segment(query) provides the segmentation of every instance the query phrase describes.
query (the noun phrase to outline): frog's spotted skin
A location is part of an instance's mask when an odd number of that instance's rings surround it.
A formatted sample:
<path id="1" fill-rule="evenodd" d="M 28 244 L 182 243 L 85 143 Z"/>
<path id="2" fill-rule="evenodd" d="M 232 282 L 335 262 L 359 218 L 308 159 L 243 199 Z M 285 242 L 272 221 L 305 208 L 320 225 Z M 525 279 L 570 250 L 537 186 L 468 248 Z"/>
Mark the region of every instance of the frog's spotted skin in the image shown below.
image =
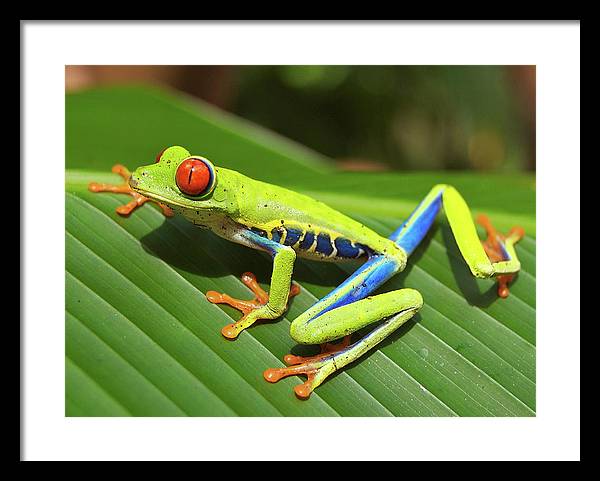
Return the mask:
<path id="1" fill-rule="evenodd" d="M 449 185 L 436 185 L 401 226 L 388 238 L 382 237 L 362 224 L 314 199 L 287 189 L 251 179 L 235 171 L 217 167 L 204 157 L 192 155 L 184 147 L 174 146 L 163 150 L 153 165 L 138 168 L 129 178 L 129 185 L 135 194 L 163 205 L 194 223 L 234 242 L 269 253 L 273 259 L 273 270 L 269 293 L 261 289 L 252 273 L 244 273 L 242 280 L 255 293 L 255 299 L 248 301 L 234 299 L 224 294 L 210 291 L 206 294 L 209 302 L 229 304 L 243 312 L 243 317 L 237 322 L 224 327 L 222 334 L 232 340 L 259 319 L 276 319 L 286 310 L 289 298 L 300 291 L 291 281 L 296 256 L 322 261 L 339 262 L 362 258 L 366 260 L 348 279 L 295 319 L 289 328 L 292 339 L 303 344 L 325 344 L 344 337 L 343 344 L 327 346 L 320 355 L 305 358 L 289 355 L 284 358 L 289 366 L 265 370 L 266 381 L 275 382 L 285 376 L 303 374 L 309 379 L 294 389 L 298 397 L 305 398 L 332 373 L 358 358 L 375 346 L 415 314 L 422 307 L 423 299 L 417 291 L 407 288 L 371 296 L 373 291 L 391 277 L 405 268 L 408 258 L 427 233 L 441 209 L 445 212 L 460 251 L 473 275 L 480 278 L 497 277 L 500 297 L 508 296 L 508 284 L 521 267 L 513 245 L 523 236 L 523 229 L 516 227 L 506 236 L 497 233 L 486 218 L 477 219 L 488 231 L 488 240 L 480 242 L 468 207 L 458 192 Z M 376 321 L 383 321 L 367 335 L 351 344 L 350 334 Z M 139 205 L 134 199 L 127 207 L 129 213 Z M 109 186 L 104 185 L 102 190 L 122 192 Z"/>

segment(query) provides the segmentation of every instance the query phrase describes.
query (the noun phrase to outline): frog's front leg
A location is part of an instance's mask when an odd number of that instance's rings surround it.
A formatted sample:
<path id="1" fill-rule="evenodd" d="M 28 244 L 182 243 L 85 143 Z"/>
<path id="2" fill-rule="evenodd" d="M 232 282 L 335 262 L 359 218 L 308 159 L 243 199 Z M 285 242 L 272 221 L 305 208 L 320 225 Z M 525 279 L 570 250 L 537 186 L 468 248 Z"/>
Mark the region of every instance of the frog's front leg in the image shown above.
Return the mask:
<path id="1" fill-rule="evenodd" d="M 255 300 L 243 300 L 235 299 L 226 294 L 210 291 L 206 293 L 207 299 L 212 303 L 227 304 L 241 311 L 244 315 L 238 322 L 225 326 L 221 331 L 224 337 L 234 339 L 245 329 L 260 319 L 274 319 L 282 315 L 287 308 L 289 298 L 298 294 L 300 290 L 299 286 L 290 282 L 296 257 L 296 253 L 291 247 L 279 244 L 244 228 L 237 228 L 232 233 L 230 239 L 240 244 L 267 252 L 273 256 L 273 269 L 269 294 L 258 285 L 255 275 L 251 273 L 243 273 L 242 281 L 255 295 Z"/>
<path id="2" fill-rule="evenodd" d="M 120 206 L 116 208 L 116 212 L 120 215 L 124 216 L 128 216 L 132 211 L 141 206 L 148 201 L 156 203 L 161 209 L 165 216 L 170 217 L 175 214 L 167 205 L 155 201 L 132 190 L 129 184 L 129 180 L 131 175 L 130 171 L 121 164 L 117 164 L 112 167 L 112 172 L 117 174 L 123 178 L 125 182 L 120 185 L 92 182 L 88 185 L 88 189 L 92 192 L 96 193 L 103 192 L 121 193 L 130 195 L 134 198 L 129 203 Z"/>

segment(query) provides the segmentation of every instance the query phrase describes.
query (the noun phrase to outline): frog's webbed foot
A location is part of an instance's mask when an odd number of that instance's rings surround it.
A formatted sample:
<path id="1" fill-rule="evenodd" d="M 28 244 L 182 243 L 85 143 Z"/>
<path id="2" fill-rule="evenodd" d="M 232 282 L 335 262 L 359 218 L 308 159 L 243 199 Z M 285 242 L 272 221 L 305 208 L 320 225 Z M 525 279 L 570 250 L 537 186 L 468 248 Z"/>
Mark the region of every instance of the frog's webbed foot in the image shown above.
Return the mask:
<path id="1" fill-rule="evenodd" d="M 284 362 L 289 366 L 309 363 L 320 360 L 349 346 L 351 338 L 349 334 L 343 338 L 341 342 L 335 343 L 325 343 L 320 345 L 320 354 L 306 357 L 289 354 L 283 357 Z"/>
<path id="2" fill-rule="evenodd" d="M 265 370 L 263 374 L 264 378 L 269 382 L 274 383 L 285 377 L 296 375 L 306 375 L 307 379 L 304 383 L 294 386 L 294 392 L 298 397 L 304 399 L 308 398 L 314 389 L 322 383 L 324 379 L 337 370 L 335 359 L 347 349 L 350 343 L 351 336 L 349 335 L 343 338 L 342 342 L 336 344 L 328 343 L 321 345 L 321 353 L 317 355 L 307 357 L 295 356 L 290 354 L 285 356 L 284 360 L 288 365 L 288 367 L 282 368 L 273 368 Z"/>
<path id="3" fill-rule="evenodd" d="M 264 290 L 259 285 L 254 274 L 249 272 L 244 272 L 241 277 L 242 282 L 254 293 L 255 298 L 251 300 L 243 300 L 233 298 L 226 294 L 213 291 L 206 292 L 206 297 L 209 302 L 217 304 L 226 304 L 237 309 L 243 313 L 243 317 L 238 322 L 225 326 L 221 331 L 224 337 L 229 339 L 233 339 L 237 337 L 241 331 L 248 327 L 262 317 L 255 315 L 268 304 L 269 294 Z M 300 287 L 296 284 L 291 283 L 288 299 L 300 293 Z"/>
<path id="4" fill-rule="evenodd" d="M 103 192 L 121 193 L 131 195 L 134 199 L 126 204 L 116 208 L 116 212 L 120 215 L 127 216 L 137 208 L 149 201 L 157 204 L 161 209 L 163 214 L 168 217 L 174 216 L 174 212 L 166 205 L 153 200 L 138 193 L 132 190 L 128 182 L 131 174 L 127 168 L 119 164 L 112 166 L 112 172 L 121 176 L 125 181 L 122 185 L 117 185 L 102 183 L 91 182 L 88 186 L 89 190 L 94 193 Z"/>
<path id="5" fill-rule="evenodd" d="M 482 245 L 488 257 L 492 263 L 507 260 L 507 254 L 504 245 L 508 239 L 514 244 L 523 237 L 525 233 L 523 228 L 518 226 L 513 227 L 507 235 L 497 232 L 487 216 L 482 214 L 476 218 L 476 222 L 480 224 L 486 231 L 488 238 L 482 241 Z M 506 274 L 504 275 L 499 275 L 495 278 L 498 284 L 498 295 L 503 298 L 508 297 L 509 293 L 508 285 L 514 278 L 516 274 Z"/>

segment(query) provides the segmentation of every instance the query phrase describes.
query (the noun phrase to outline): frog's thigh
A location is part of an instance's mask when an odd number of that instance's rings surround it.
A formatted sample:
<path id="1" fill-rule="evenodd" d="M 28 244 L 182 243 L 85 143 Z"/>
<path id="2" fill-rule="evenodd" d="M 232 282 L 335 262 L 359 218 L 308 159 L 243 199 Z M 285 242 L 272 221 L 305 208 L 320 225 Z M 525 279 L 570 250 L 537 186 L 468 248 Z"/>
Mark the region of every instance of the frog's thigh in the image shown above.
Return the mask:
<path id="1" fill-rule="evenodd" d="M 331 374 L 357 359 L 379 343 L 397 329 L 415 314 L 423 304 L 422 296 L 414 289 L 402 289 L 367 298 L 326 311 L 311 317 L 306 316 L 309 311 L 293 321 L 290 331 L 293 338 L 298 342 L 306 344 L 321 344 L 352 333 L 361 328 L 375 322 L 383 320 L 377 327 L 353 344 L 328 355 L 309 358 L 304 362 L 283 368 L 267 369 L 263 375 L 268 382 L 275 382 L 284 377 L 292 375 L 305 374 L 308 378 L 306 382 L 293 388 L 299 397 L 305 398 Z"/>
<path id="2" fill-rule="evenodd" d="M 414 289 L 401 289 L 363 299 L 325 312 L 307 320 L 301 315 L 292 322 L 290 333 L 294 340 L 303 344 L 319 344 L 331 341 L 350 334 L 372 323 L 385 319 L 385 322 L 362 339 L 358 344 L 364 341 L 367 350 L 379 342 L 414 315 L 423 305 L 422 295 Z"/>

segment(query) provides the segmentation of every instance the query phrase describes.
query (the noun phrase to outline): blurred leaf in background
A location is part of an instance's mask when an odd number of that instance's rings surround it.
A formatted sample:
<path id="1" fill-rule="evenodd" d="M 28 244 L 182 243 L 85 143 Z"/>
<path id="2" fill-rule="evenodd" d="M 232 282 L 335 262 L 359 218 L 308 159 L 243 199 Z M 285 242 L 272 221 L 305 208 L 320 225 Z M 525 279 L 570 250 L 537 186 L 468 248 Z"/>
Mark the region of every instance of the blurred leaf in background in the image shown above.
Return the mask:
<path id="1" fill-rule="evenodd" d="M 155 83 L 172 86 L 274 131 L 333 159 L 345 170 L 374 170 L 391 169 L 414 170 L 469 170 L 503 172 L 535 171 L 535 66 L 356 66 L 284 65 L 274 66 L 78 66 L 67 68 L 67 87 L 71 89 L 111 83 Z"/>
<path id="2" fill-rule="evenodd" d="M 493 171 L 533 170 L 534 164 L 529 144 L 535 140 L 526 116 L 531 114 L 522 102 L 521 90 L 527 88 L 517 70 L 510 67 L 493 66 L 274 66 L 270 67 L 249 67 L 241 70 L 232 110 L 236 113 L 311 147 L 325 155 L 352 165 L 358 161 L 374 161 L 395 169 L 469 169 Z"/>

